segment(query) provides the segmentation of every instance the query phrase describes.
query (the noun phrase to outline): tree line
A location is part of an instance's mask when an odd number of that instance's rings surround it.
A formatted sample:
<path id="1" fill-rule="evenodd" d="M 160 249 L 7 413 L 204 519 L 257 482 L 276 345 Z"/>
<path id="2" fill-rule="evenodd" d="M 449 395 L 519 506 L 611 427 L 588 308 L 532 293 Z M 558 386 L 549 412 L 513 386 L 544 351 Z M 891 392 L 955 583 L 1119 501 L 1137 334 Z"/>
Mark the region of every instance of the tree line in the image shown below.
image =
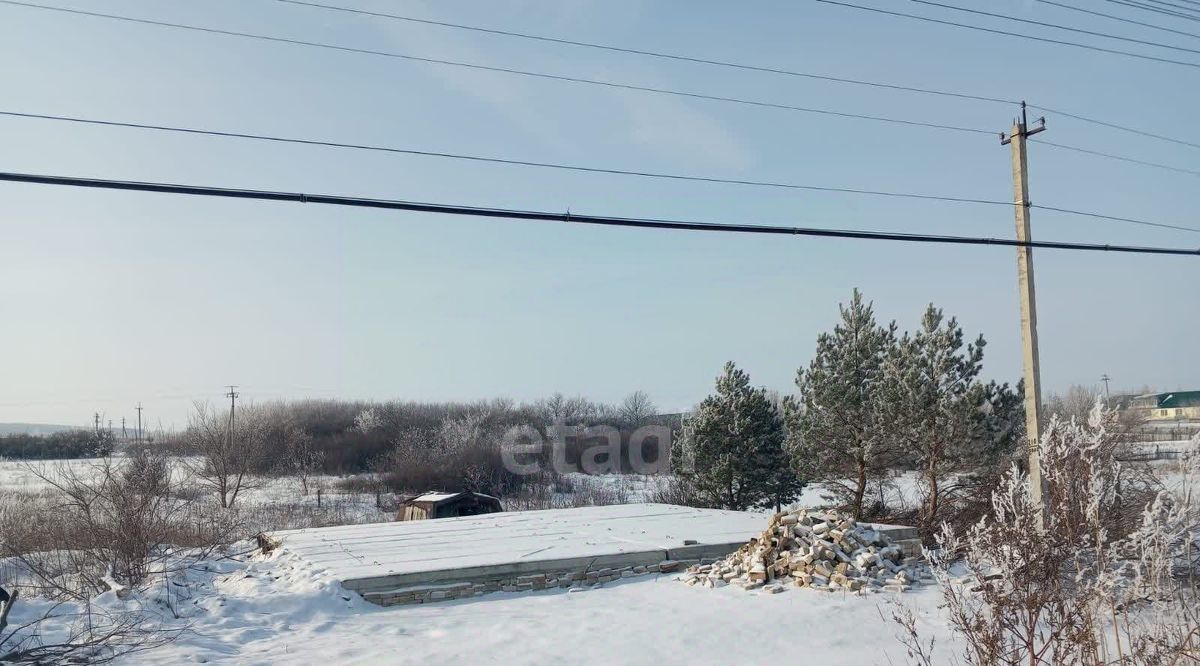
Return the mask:
<path id="1" fill-rule="evenodd" d="M 42 435 L 19 433 L 0 435 L 0 458 L 34 460 L 102 457 L 111 453 L 115 444 L 115 438 L 111 431 L 103 430 L 74 429 Z"/>

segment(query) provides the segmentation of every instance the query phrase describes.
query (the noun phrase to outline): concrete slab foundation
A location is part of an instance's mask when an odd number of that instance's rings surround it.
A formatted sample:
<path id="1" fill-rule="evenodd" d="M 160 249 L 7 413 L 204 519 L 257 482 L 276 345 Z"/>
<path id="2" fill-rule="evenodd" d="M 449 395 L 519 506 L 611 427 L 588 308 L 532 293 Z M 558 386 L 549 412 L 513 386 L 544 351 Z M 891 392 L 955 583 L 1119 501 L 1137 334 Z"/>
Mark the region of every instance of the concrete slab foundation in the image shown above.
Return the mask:
<path id="1" fill-rule="evenodd" d="M 278 532 L 274 536 L 289 550 L 329 570 L 346 587 L 381 605 L 424 603 L 476 596 L 495 591 L 520 591 L 591 586 L 635 576 L 673 572 L 694 563 L 722 558 L 761 532 L 767 522 L 763 514 L 652 504 L 624 505 L 492 514 L 460 518 L 370 524 Z M 916 530 L 907 526 L 875 526 L 910 552 Z"/>

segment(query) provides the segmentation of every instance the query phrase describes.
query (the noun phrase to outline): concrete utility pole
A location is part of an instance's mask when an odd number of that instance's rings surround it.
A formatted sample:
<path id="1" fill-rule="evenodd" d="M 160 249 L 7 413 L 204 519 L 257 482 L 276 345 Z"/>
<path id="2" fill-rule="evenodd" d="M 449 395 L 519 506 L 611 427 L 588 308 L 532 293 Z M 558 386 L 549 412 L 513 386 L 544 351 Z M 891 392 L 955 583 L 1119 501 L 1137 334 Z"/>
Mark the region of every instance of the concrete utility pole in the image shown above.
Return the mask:
<path id="1" fill-rule="evenodd" d="M 1110 377 L 1106 373 L 1102 375 L 1101 380 L 1104 384 L 1105 388 L 1105 401 L 1106 407 L 1110 403 L 1110 398 L 1109 387 Z"/>
<path id="2" fill-rule="evenodd" d="M 100 428 L 100 415 L 97 411 L 94 415 L 94 432 L 99 436 Z"/>
<path id="3" fill-rule="evenodd" d="M 142 439 L 142 412 L 143 408 L 141 403 L 139 402 L 136 409 L 138 415 L 137 426 L 137 441 L 140 446 Z"/>
<path id="4" fill-rule="evenodd" d="M 1031 247 L 1018 247 L 1017 262 L 1022 332 L 1026 423 L 1028 447 L 1028 472 L 1031 489 L 1035 502 L 1044 507 L 1040 453 L 1041 394 L 1034 273 Z M 1021 102 L 1021 119 L 1015 120 L 1010 135 L 1001 134 L 1001 145 L 1011 145 L 1014 192 L 1014 204 L 1017 239 L 1023 242 L 1031 241 L 1027 159 L 1027 137 L 1045 130 L 1044 118 L 1040 119 L 1040 127 L 1028 129 L 1025 103 Z"/>

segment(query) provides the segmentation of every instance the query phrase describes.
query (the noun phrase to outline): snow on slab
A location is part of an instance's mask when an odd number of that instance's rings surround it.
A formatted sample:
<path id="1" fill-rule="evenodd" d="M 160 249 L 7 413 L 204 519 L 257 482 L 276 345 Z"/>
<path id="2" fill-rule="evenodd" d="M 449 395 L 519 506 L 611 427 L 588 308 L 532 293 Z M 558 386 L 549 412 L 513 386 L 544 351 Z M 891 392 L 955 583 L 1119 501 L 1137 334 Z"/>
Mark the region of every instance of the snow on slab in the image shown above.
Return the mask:
<path id="1" fill-rule="evenodd" d="M 285 531 L 273 534 L 289 550 L 312 564 L 326 568 L 333 577 L 344 580 L 502 564 L 662 550 L 684 546 L 687 540 L 703 544 L 724 544 L 745 541 L 761 532 L 766 522 L 762 514 L 657 504 L 633 504 L 503 513 L 457 518 L 394 522 Z"/>

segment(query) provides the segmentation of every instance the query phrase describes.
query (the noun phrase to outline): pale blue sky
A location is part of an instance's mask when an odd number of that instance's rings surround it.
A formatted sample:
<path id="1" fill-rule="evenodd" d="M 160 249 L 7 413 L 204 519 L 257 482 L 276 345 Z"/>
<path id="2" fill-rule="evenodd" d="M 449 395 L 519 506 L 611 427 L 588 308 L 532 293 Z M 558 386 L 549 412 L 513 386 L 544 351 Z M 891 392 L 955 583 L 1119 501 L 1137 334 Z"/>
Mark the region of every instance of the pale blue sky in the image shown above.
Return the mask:
<path id="1" fill-rule="evenodd" d="M 1021 376 L 1014 251 L 832 240 L 654 232 L 0 184 L 0 421 L 86 423 L 95 409 L 118 421 L 141 399 L 151 419 L 181 425 L 191 399 L 220 400 L 223 384 L 239 383 L 246 398 L 315 397 L 431 399 L 535 398 L 557 391 L 611 401 L 643 388 L 665 409 L 682 409 L 704 396 L 725 359 L 736 360 L 757 382 L 785 392 L 854 286 L 874 300 L 879 315 L 911 329 L 930 300 L 958 317 L 968 333 L 987 336 L 986 375 L 1010 382 Z M 601 166 L 997 199 L 1011 198 L 1009 151 L 992 138 L 554 82 L 0 6 L 0 108 L 10 110 L 168 124 Z M 342 0 L 345 6 L 772 66 L 1019 99 L 1198 141 L 1200 71 L 876 16 L 812 2 L 518 1 L 431 2 Z M 1011 209 L 658 181 L 0 118 L 0 170 L 328 193 L 604 214 L 1012 237 Z M 65 6 L 538 71 L 991 129 L 1007 130 L 1015 108 L 693 65 L 335 13 L 268 1 L 56 0 Z M 1111 374 L 1117 387 L 1151 385 L 1167 389 L 1200 387 L 1198 261 L 1194 258 L 1036 252 L 1044 384 L 1051 391 Z M 1032 199 L 1040 203 L 1199 226 L 1197 177 L 1032 146 Z M 1034 211 L 1036 238 L 1197 247 L 1200 235 Z M 1199 151 L 1052 116 L 1046 139 L 1197 169 Z M 1172 37 L 1015 0 L 961 0 L 969 6 L 1166 41 Z M 875 5 L 933 14 L 918 4 L 875 1 Z"/>

